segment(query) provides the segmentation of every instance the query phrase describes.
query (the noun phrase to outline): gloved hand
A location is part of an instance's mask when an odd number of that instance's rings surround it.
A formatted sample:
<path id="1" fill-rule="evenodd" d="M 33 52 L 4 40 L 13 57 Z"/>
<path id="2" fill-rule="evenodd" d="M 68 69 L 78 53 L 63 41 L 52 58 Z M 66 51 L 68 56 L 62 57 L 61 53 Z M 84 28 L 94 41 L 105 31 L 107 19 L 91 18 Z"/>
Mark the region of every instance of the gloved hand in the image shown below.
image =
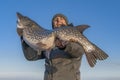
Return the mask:
<path id="1" fill-rule="evenodd" d="M 66 43 L 68 43 L 57 38 L 55 41 L 56 48 L 57 47 L 61 49 L 62 49 L 66 47 Z"/>

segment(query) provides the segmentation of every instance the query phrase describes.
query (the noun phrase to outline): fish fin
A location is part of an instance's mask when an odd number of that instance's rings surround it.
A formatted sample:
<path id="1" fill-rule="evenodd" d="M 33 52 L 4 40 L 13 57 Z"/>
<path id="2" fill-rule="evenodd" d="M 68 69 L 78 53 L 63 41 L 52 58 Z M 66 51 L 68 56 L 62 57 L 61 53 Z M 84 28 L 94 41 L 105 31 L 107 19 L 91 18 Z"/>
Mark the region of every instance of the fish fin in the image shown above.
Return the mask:
<path id="1" fill-rule="evenodd" d="M 107 58 L 108 56 L 106 53 L 94 44 L 93 44 L 95 48 L 95 50 L 90 52 L 85 52 L 87 59 L 88 62 L 91 67 L 94 67 L 98 59 L 99 60 L 103 60 Z"/>
<path id="2" fill-rule="evenodd" d="M 45 57 L 42 53 L 41 51 L 40 53 L 40 49 L 38 54 L 38 50 L 35 50 L 31 47 L 23 40 L 22 40 L 21 44 L 22 42 L 22 48 L 25 58 L 29 61 L 34 61 L 45 58 Z"/>
<path id="3" fill-rule="evenodd" d="M 89 25 L 77 25 L 79 26 L 74 26 L 81 32 L 79 33 L 83 33 L 84 30 L 90 27 Z"/>
<path id="4" fill-rule="evenodd" d="M 99 60 L 103 60 L 107 58 L 108 56 L 106 53 L 94 44 L 93 44 L 95 47 L 95 54 L 94 52 L 95 57 Z"/>
<path id="5" fill-rule="evenodd" d="M 47 45 L 40 42 L 35 44 L 40 48 L 44 47 L 45 46 Z"/>
<path id="6" fill-rule="evenodd" d="M 88 62 L 90 66 L 90 67 L 94 67 L 97 61 L 97 58 L 91 53 L 86 53 L 86 57 Z"/>

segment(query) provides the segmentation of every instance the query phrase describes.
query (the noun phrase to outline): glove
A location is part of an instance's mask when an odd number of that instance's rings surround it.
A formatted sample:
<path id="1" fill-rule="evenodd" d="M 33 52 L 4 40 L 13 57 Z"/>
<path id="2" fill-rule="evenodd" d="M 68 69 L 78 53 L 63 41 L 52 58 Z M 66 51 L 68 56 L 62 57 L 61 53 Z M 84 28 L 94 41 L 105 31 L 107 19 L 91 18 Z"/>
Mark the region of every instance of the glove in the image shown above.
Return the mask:
<path id="1" fill-rule="evenodd" d="M 57 38 L 55 41 L 55 46 L 61 49 L 65 48 L 66 46 L 66 42 L 61 40 Z"/>

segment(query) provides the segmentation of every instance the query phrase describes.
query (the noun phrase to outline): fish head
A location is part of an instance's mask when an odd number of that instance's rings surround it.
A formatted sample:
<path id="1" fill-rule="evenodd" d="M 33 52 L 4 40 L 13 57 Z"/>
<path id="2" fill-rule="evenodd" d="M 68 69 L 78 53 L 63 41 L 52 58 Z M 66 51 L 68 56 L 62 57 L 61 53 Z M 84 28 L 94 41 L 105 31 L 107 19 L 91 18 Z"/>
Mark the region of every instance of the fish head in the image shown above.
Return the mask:
<path id="1" fill-rule="evenodd" d="M 33 21 L 29 18 L 27 16 L 23 16 L 23 15 L 17 12 L 17 19 L 18 17 L 17 22 L 17 28 L 23 29 L 31 26 L 32 24 L 33 26 Z"/>
<path id="2" fill-rule="evenodd" d="M 29 17 L 25 16 L 24 17 L 21 13 L 17 12 L 17 32 L 19 36 L 22 36 L 23 35 L 23 31 L 25 28 L 29 28 L 35 25 L 35 22 L 30 19 Z"/>

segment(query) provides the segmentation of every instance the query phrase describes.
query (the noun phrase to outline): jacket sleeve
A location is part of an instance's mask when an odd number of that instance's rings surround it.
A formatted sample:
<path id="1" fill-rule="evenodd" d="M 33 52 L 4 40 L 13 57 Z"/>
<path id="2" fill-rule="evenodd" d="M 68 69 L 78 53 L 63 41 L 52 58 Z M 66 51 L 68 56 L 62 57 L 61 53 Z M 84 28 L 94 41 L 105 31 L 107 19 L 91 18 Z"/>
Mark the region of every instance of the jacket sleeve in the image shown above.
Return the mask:
<path id="1" fill-rule="evenodd" d="M 69 43 L 68 46 L 67 44 L 65 49 L 63 50 L 71 55 L 70 56 L 77 58 L 77 57 L 81 57 L 83 55 L 84 51 L 82 47 L 82 46 L 77 43 L 73 42 Z"/>
<path id="2" fill-rule="evenodd" d="M 26 59 L 30 61 L 33 61 L 45 58 L 43 52 L 39 53 L 39 56 L 37 52 L 38 51 L 36 51 L 32 48 L 21 38 L 21 43 L 23 52 Z"/>

